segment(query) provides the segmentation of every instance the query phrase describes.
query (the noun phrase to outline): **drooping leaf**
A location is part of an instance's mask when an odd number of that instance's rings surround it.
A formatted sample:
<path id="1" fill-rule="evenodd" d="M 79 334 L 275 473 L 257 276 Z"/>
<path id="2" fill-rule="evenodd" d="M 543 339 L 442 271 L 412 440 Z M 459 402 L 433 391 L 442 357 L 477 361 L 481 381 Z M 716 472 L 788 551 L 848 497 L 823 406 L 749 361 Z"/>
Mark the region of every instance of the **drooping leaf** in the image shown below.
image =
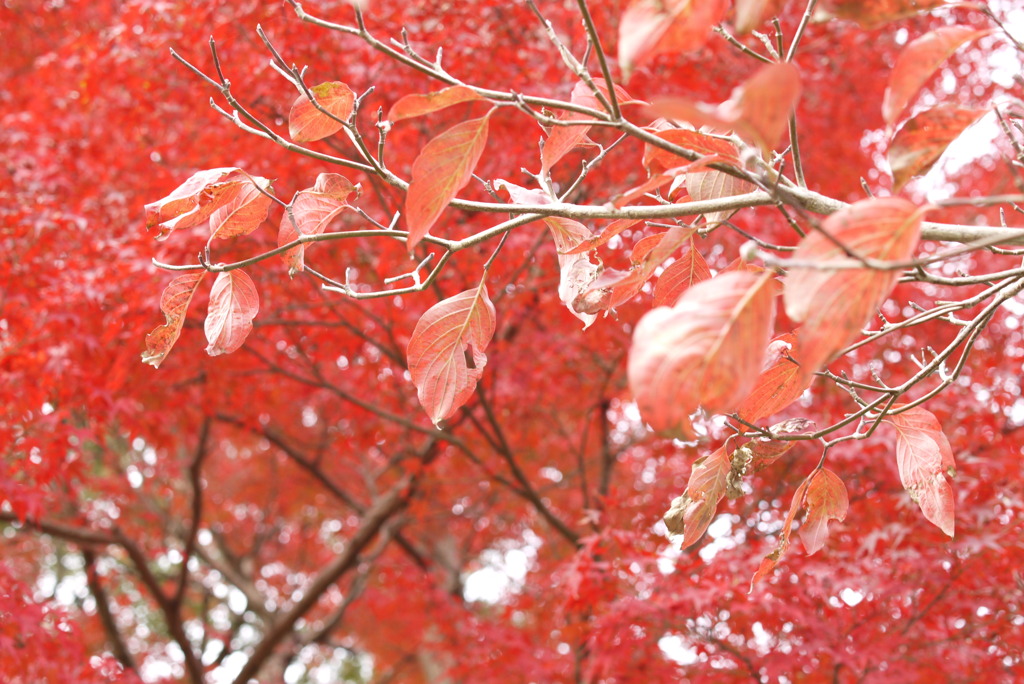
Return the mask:
<path id="1" fill-rule="evenodd" d="M 691 237 L 688 249 L 662 272 L 655 284 L 653 306 L 673 306 L 684 292 L 697 283 L 702 282 L 711 278 L 710 270 L 704 258 L 696 248 Z"/>
<path id="2" fill-rule="evenodd" d="M 645 419 L 658 430 L 685 430 L 691 413 L 701 406 L 712 412 L 731 412 L 746 395 L 760 371 L 774 321 L 774 281 L 769 274 L 733 272 L 700 283 L 687 290 L 672 308 L 660 307 L 648 312 L 636 326 L 629 356 L 628 373 L 630 386 Z"/>
<path id="3" fill-rule="evenodd" d="M 799 98 L 801 87 L 799 71 L 793 64 L 788 62 L 768 65 L 760 69 L 740 87 L 736 89 L 730 99 L 716 107 L 695 103 L 678 97 L 664 98 L 655 101 L 654 106 L 659 115 L 672 119 L 688 122 L 695 126 L 709 126 L 719 130 L 733 130 L 736 134 L 767 152 L 774 148 L 788 127 L 789 116 Z"/>
<path id="4" fill-rule="evenodd" d="M 752 578 L 748 593 L 752 593 L 756 583 L 768 576 L 773 572 L 790 545 L 793 522 L 805 503 L 809 481 L 804 479 L 795 492 L 790 507 L 779 535 L 779 540 L 775 549 L 764 557 Z"/>
<path id="5" fill-rule="evenodd" d="M 331 136 L 340 130 L 353 111 L 355 96 L 352 90 L 343 82 L 324 82 L 309 89 L 322 109 L 330 114 L 320 111 L 304 92 L 295 100 L 289 114 L 289 135 L 294 142 L 307 142 L 319 140 Z"/>
<path id="6" fill-rule="evenodd" d="M 745 34 L 755 29 L 768 19 L 779 14 L 788 0 L 737 0 L 734 4 L 734 15 L 733 22 L 738 33 Z"/>
<path id="7" fill-rule="evenodd" d="M 251 177 L 250 182 L 241 186 L 230 201 L 214 210 L 210 216 L 211 243 L 213 239 L 226 239 L 248 234 L 257 228 L 266 218 L 273 200 L 267 193 L 272 193 L 271 182 L 268 178 Z"/>
<path id="8" fill-rule="evenodd" d="M 885 419 L 897 429 L 896 456 L 901 482 L 911 497 L 920 507 L 925 518 L 937 526 L 948 536 L 953 537 L 955 528 L 953 491 L 947 477 L 955 476 L 955 463 L 951 447 L 936 418 L 930 411 L 916 407 L 895 415 L 890 415 Z M 900 409 L 898 404 L 893 410 Z"/>
<path id="9" fill-rule="evenodd" d="M 685 180 L 687 192 L 694 201 L 710 200 L 750 193 L 757 189 L 752 183 L 713 169 L 688 172 Z M 728 220 L 736 210 L 711 212 L 705 214 L 705 219 L 708 223 L 713 224 Z"/>
<path id="10" fill-rule="evenodd" d="M 783 409 L 797 399 L 810 384 L 813 375 L 804 372 L 796 356 L 796 334 L 786 333 L 775 338 L 767 349 L 764 366 L 753 388 L 738 409 L 739 416 L 749 423 L 754 423 Z"/>
<path id="11" fill-rule="evenodd" d="M 286 209 L 279 228 L 278 246 L 283 246 L 305 235 L 318 235 L 324 233 L 331 221 L 344 209 L 352 207 L 347 201 L 353 193 L 359 194 L 359 186 L 353 184 L 344 176 L 333 173 L 323 173 L 318 175 L 314 187 L 297 192 Z M 283 253 L 283 258 L 288 266 L 290 276 L 303 271 L 305 245 L 299 245 Z"/>
<path id="12" fill-rule="evenodd" d="M 900 190 L 912 177 L 926 173 L 938 160 L 949 145 L 969 127 L 987 112 L 983 109 L 964 109 L 948 105 L 943 105 L 921 112 L 906 122 L 895 135 L 888 148 L 888 159 L 894 179 L 894 191 Z"/>
<path id="13" fill-rule="evenodd" d="M 196 226 L 206 221 L 217 208 L 229 202 L 244 184 L 250 183 L 249 176 L 243 171 L 235 167 L 225 167 L 197 172 L 163 199 L 145 205 L 146 221 L 147 228 L 160 227 L 160 232 L 155 238 L 162 241 L 174 230 Z"/>
<path id="14" fill-rule="evenodd" d="M 399 99 L 389 110 L 387 119 L 392 122 L 421 116 L 436 112 L 452 106 L 466 102 L 485 99 L 474 90 L 466 86 L 456 85 L 432 93 L 407 95 Z"/>
<path id="15" fill-rule="evenodd" d="M 618 62 L 623 73 L 627 78 L 633 69 L 656 55 L 667 52 L 684 52 L 696 50 L 703 46 L 712 36 L 712 28 L 724 19 L 729 3 L 725 0 L 633 0 L 622 15 L 619 22 Z"/>
<path id="16" fill-rule="evenodd" d="M 211 290 L 208 314 L 205 320 L 204 329 L 208 342 L 207 353 L 212 356 L 231 353 L 241 347 L 252 328 L 252 321 L 259 309 L 259 297 L 253 281 L 244 271 L 237 269 L 219 274 Z"/>
<path id="17" fill-rule="evenodd" d="M 840 522 L 845 519 L 849 505 L 847 490 L 842 480 L 830 470 L 823 468 L 814 473 L 808 485 L 803 506 L 806 510 L 806 516 L 798 531 L 801 540 L 808 555 L 812 555 L 824 545 L 828 535 L 828 521 L 835 520 Z"/>
<path id="18" fill-rule="evenodd" d="M 986 30 L 979 30 L 965 26 L 951 26 L 939 28 L 926 34 L 911 42 L 902 50 L 890 75 L 882 106 L 883 118 L 890 125 L 895 122 L 927 81 L 946 60 L 964 44 L 990 33 Z"/>
<path id="19" fill-rule="evenodd" d="M 952 0 L 822 0 L 816 8 L 816 18 L 820 19 L 837 18 L 853 20 L 866 28 L 871 29 L 886 23 L 948 4 Z"/>
<path id="20" fill-rule="evenodd" d="M 483 117 L 459 123 L 433 139 L 426 145 L 414 161 L 411 180 L 406 198 L 405 215 L 409 230 L 407 245 L 411 251 L 428 232 L 447 205 L 469 181 L 476 165 L 482 155 L 487 141 L 490 112 Z"/>
<path id="21" fill-rule="evenodd" d="M 606 244 L 613 238 L 635 225 L 641 222 L 639 219 L 618 219 L 613 221 L 598 234 L 589 238 L 573 248 L 564 252 L 567 256 L 590 251 Z"/>
<path id="22" fill-rule="evenodd" d="M 142 361 L 158 368 L 169 353 L 179 336 L 184 322 L 188 307 L 200 283 L 206 274 L 205 270 L 188 272 L 173 279 L 162 293 L 160 307 L 165 316 L 166 322 L 149 333 L 146 338 L 146 350 L 142 355 Z"/>
<path id="23" fill-rule="evenodd" d="M 857 264 L 835 243 L 834 239 L 859 256 L 884 261 L 900 261 L 910 259 L 919 240 L 922 211 L 910 202 L 897 198 L 874 198 L 857 202 L 828 217 L 822 224 L 821 230 L 808 233 L 791 257 L 796 262 L 814 262 L 814 268 L 798 266 L 790 268 L 784 282 L 784 297 L 787 315 L 794 321 L 802 322 L 796 355 L 806 373 L 813 373 L 857 336 L 860 330 L 891 291 L 899 276 L 898 270 L 878 270 L 867 268 L 848 268 Z"/>
<path id="24" fill-rule="evenodd" d="M 725 494 L 726 482 L 732 464 L 724 446 L 719 448 L 709 455 L 698 459 L 694 464 L 689 477 L 686 489 L 682 495 L 673 500 L 670 508 L 663 517 L 670 534 L 683 535 L 682 547 L 685 548 L 697 542 L 704 534 L 714 517 L 719 503 Z"/>
<path id="25" fill-rule="evenodd" d="M 437 303 L 425 312 L 418 322 L 409 343 L 408 350 L 409 370 L 421 404 L 435 425 L 449 417 L 470 398 L 487 362 L 485 351 L 494 333 L 496 324 L 494 307 L 488 297 L 485 285 L 481 283 L 478 288 L 466 291 Z M 468 365 L 466 352 L 470 347 L 472 352 L 473 366 Z"/>

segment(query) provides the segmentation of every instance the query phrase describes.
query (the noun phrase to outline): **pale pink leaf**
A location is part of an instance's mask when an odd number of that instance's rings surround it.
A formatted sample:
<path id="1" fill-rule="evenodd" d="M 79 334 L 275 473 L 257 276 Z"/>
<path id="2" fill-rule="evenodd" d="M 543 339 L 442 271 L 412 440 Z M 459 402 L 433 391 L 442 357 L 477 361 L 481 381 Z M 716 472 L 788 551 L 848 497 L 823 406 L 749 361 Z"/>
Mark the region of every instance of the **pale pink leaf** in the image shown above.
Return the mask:
<path id="1" fill-rule="evenodd" d="M 344 176 L 333 173 L 323 173 L 318 175 L 314 187 L 297 192 L 286 209 L 279 228 L 278 245 L 283 246 L 292 242 L 302 236 L 323 234 L 332 220 L 343 210 L 352 206 L 347 202 L 351 194 L 359 194 L 359 185 L 354 185 Z M 283 258 L 288 266 L 290 276 L 303 271 L 305 244 L 300 244 L 285 252 Z"/>
<path id="2" fill-rule="evenodd" d="M 309 89 L 320 106 L 325 111 L 320 111 L 304 93 L 296 99 L 289 113 L 289 135 L 294 142 L 306 142 L 319 140 L 330 136 L 339 131 L 352 113 L 355 99 L 354 93 L 346 84 L 339 82 L 324 82 Z"/>
<path id="3" fill-rule="evenodd" d="M 937 526 L 950 537 L 954 537 L 954 501 L 952 488 L 947 478 L 955 476 L 955 463 L 951 447 L 936 418 L 930 411 L 916 407 L 895 415 L 890 415 L 885 419 L 897 429 L 897 464 L 902 484 L 911 497 L 919 506 L 925 518 Z"/>
<path id="4" fill-rule="evenodd" d="M 244 271 L 236 269 L 219 274 L 211 290 L 208 313 L 204 325 L 205 334 L 209 343 L 206 350 L 209 355 L 214 356 L 233 352 L 241 347 L 252 328 L 252 321 L 259 309 L 259 298 L 254 283 Z"/>
<path id="5" fill-rule="evenodd" d="M 249 234 L 258 227 L 266 218 L 273 200 L 268 193 L 272 193 L 271 180 L 260 177 L 250 177 L 250 182 L 241 186 L 230 201 L 214 210 L 210 216 L 210 240 L 231 238 Z"/>
<path id="6" fill-rule="evenodd" d="M 828 523 L 833 520 L 841 522 L 847 515 L 849 504 L 847 490 L 842 480 L 832 471 L 823 468 L 814 473 L 809 482 L 803 506 L 806 511 L 806 516 L 798 531 L 801 540 L 808 555 L 812 555 L 824 545 L 828 535 Z"/>
<path id="7" fill-rule="evenodd" d="M 744 34 L 754 30 L 765 21 L 781 12 L 788 0 L 736 0 L 733 20 L 737 33 Z"/>
<path id="8" fill-rule="evenodd" d="M 438 303 L 426 311 L 417 324 L 408 346 L 409 370 L 421 404 L 435 425 L 454 414 L 471 396 L 487 362 L 485 351 L 494 333 L 496 324 L 494 307 L 488 297 L 485 286 L 482 282 L 478 288 L 466 291 Z M 471 348 L 473 363 L 471 368 L 466 357 L 466 350 Z"/>
<path id="9" fill-rule="evenodd" d="M 664 516 L 664 521 L 670 534 L 683 535 L 682 548 L 690 546 L 698 541 L 704 534 L 714 517 L 719 503 L 724 496 L 729 473 L 731 469 L 731 459 L 723 446 L 707 456 L 697 460 L 694 464 L 689 477 L 686 489 L 682 495 L 673 500 L 670 508 Z"/>
<path id="10" fill-rule="evenodd" d="M 950 26 L 939 28 L 920 37 L 908 44 L 900 53 L 890 75 L 882 106 L 883 117 L 890 126 L 895 122 L 924 85 L 935 73 L 939 66 L 963 45 L 992 32 L 964 26 Z"/>
<path id="11" fill-rule="evenodd" d="M 411 251 L 428 232 L 448 204 L 469 181 L 486 145 L 490 112 L 483 117 L 459 123 L 431 140 L 420 153 L 413 164 L 412 175 L 406 198 L 406 219 L 409 230 L 407 245 Z"/>
<path id="12" fill-rule="evenodd" d="M 389 121 L 395 122 L 436 112 L 452 106 L 466 102 L 484 99 L 480 94 L 467 86 L 455 85 L 433 93 L 408 95 L 399 99 L 389 110 L 387 117 Z"/>
<path id="13" fill-rule="evenodd" d="M 773 327 L 775 285 L 771 276 L 740 271 L 724 274 L 691 287 L 672 308 L 660 307 L 648 312 L 635 328 L 628 364 L 629 384 L 645 419 L 658 430 L 685 430 L 691 413 L 701 406 L 712 412 L 732 412 L 748 393 L 759 373 Z"/>
<path id="14" fill-rule="evenodd" d="M 206 274 L 205 269 L 188 272 L 173 279 L 162 293 L 160 307 L 165 316 L 165 323 L 148 334 L 146 338 L 146 350 L 142 355 L 142 361 L 158 368 L 169 353 L 179 336 L 184 322 L 188 307 L 200 283 Z"/>
<path id="15" fill-rule="evenodd" d="M 886 261 L 904 261 L 912 256 L 919 240 L 922 211 L 912 203 L 898 198 L 874 198 L 857 202 L 828 217 L 822 224 L 821 230 L 808 233 L 791 257 L 796 262 L 815 262 L 815 267 L 791 267 L 784 281 L 784 298 L 787 315 L 794 321 L 803 323 L 796 353 L 806 373 L 813 373 L 856 337 L 865 324 L 889 294 L 899 277 L 899 271 L 849 267 L 857 265 L 834 241 L 838 241 L 860 257 Z"/>

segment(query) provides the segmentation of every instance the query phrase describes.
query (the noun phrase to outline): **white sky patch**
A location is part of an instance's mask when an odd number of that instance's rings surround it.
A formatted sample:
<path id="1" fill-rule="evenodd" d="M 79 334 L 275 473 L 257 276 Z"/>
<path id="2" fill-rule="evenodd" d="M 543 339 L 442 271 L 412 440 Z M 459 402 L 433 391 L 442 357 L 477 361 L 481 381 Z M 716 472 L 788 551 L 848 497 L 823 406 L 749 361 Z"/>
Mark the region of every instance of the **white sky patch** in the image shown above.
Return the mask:
<path id="1" fill-rule="evenodd" d="M 523 536 L 522 545 L 503 549 L 488 549 L 481 553 L 479 560 L 484 566 L 464 577 L 463 594 L 466 601 L 471 602 L 480 601 L 488 603 L 497 603 L 507 596 L 520 590 L 529 571 L 536 559 L 538 550 L 542 544 L 542 539 L 528 529 Z"/>
<path id="2" fill-rule="evenodd" d="M 699 656 L 697 650 L 690 645 L 682 636 L 675 634 L 667 634 L 657 641 L 659 648 L 668 659 L 680 665 L 691 665 L 699 662 Z"/>

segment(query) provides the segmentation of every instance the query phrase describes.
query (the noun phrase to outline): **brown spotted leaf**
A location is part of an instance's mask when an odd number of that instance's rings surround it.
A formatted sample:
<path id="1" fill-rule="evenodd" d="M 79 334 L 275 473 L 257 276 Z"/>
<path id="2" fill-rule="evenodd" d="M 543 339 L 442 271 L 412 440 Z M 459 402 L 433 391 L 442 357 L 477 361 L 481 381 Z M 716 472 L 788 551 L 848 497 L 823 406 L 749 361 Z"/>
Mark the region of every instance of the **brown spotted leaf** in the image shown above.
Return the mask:
<path id="1" fill-rule="evenodd" d="M 146 350 L 142 355 L 142 361 L 158 368 L 169 353 L 179 337 L 191 299 L 206 274 L 205 269 L 188 272 L 173 279 L 165 289 L 161 296 L 160 307 L 165 316 L 166 322 L 149 333 L 146 338 Z"/>
<path id="2" fill-rule="evenodd" d="M 493 336 L 496 324 L 494 307 L 488 297 L 485 285 L 481 283 L 479 287 L 461 293 L 437 303 L 425 312 L 416 325 L 407 350 L 409 370 L 421 404 L 435 425 L 454 414 L 472 395 L 487 362 L 485 351 Z M 469 365 L 465 354 L 471 348 L 473 365 Z"/>
<path id="3" fill-rule="evenodd" d="M 319 110 L 304 92 L 295 100 L 289 114 L 289 135 L 294 142 L 307 142 L 319 140 L 331 136 L 342 128 L 342 121 L 346 121 L 352 113 L 355 99 L 354 93 L 346 84 L 339 82 L 324 82 L 309 89 L 322 109 L 328 113 Z"/>
<path id="4" fill-rule="evenodd" d="M 211 243 L 213 239 L 226 239 L 249 234 L 258 227 L 266 218 L 273 200 L 270 195 L 272 191 L 270 179 L 258 177 L 250 177 L 250 182 L 241 186 L 230 201 L 214 210 L 210 216 Z"/>

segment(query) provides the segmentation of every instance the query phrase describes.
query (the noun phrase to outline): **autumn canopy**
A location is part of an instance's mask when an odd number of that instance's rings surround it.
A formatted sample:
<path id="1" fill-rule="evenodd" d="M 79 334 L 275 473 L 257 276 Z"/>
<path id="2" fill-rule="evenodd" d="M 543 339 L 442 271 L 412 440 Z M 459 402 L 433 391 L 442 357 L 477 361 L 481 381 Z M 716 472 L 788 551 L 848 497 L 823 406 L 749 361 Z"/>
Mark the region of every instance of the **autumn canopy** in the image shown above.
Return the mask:
<path id="1" fill-rule="evenodd" d="M 1015 681 L 1024 678 L 1024 397 L 1024 305 L 1024 4 L 920 0 L 472 0 L 283 0 L 7 2 L 1 10 L 0 158 L 0 680 L 12 682 L 234 683 L 263 682 L 797 682 Z"/>

